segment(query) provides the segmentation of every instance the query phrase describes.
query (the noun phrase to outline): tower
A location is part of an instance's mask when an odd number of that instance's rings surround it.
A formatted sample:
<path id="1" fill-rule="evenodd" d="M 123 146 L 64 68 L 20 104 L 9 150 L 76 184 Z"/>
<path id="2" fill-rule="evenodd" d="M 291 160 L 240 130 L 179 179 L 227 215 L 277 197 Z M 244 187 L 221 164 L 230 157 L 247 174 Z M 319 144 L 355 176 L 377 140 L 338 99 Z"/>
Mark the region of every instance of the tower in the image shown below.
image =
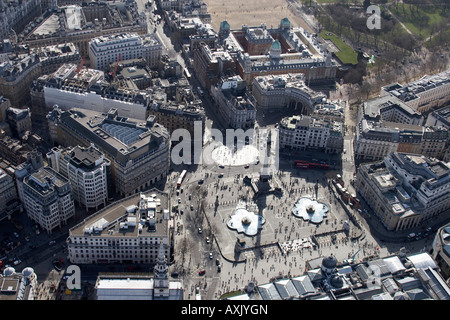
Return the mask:
<path id="1" fill-rule="evenodd" d="M 164 245 L 161 241 L 158 253 L 157 262 L 154 268 L 154 299 L 163 298 L 169 298 L 169 290 L 168 267 L 166 263 Z"/>

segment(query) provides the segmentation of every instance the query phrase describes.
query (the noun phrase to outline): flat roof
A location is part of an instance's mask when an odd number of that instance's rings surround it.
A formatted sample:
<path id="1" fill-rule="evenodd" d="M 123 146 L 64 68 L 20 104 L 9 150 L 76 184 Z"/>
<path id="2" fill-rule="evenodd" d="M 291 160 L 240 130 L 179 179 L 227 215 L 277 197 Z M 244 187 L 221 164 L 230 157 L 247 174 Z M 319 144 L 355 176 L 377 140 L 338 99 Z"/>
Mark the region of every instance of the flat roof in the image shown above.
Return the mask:
<path id="1" fill-rule="evenodd" d="M 168 195 L 156 189 L 145 192 L 142 192 L 115 202 L 82 221 L 82 222 L 70 229 L 69 234 L 71 236 L 100 237 L 119 237 L 160 236 L 168 235 L 168 216 L 165 216 L 164 211 L 168 209 Z M 142 195 L 154 200 L 154 208 L 147 208 L 155 211 L 155 229 L 151 230 L 144 224 L 138 212 L 139 210 L 138 205 Z M 121 222 L 130 222 L 134 222 L 135 226 L 131 223 L 127 228 L 121 228 Z M 89 229 L 93 229 L 91 233 L 85 231 Z M 131 212 L 134 208 L 136 212 Z M 158 207 L 157 203 L 161 204 Z"/>

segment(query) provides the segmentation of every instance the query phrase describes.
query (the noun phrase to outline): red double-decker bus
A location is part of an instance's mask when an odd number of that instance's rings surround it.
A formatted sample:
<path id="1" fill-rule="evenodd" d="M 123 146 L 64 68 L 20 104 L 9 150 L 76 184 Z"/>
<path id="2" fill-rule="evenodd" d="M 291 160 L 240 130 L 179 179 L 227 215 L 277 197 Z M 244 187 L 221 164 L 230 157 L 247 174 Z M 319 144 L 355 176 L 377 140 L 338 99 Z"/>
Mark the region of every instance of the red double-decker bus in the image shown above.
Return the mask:
<path id="1" fill-rule="evenodd" d="M 315 162 L 310 162 L 303 160 L 294 160 L 294 165 L 298 168 L 308 169 L 312 169 L 316 168 L 319 169 L 323 169 L 327 170 L 329 169 L 329 165 Z"/>

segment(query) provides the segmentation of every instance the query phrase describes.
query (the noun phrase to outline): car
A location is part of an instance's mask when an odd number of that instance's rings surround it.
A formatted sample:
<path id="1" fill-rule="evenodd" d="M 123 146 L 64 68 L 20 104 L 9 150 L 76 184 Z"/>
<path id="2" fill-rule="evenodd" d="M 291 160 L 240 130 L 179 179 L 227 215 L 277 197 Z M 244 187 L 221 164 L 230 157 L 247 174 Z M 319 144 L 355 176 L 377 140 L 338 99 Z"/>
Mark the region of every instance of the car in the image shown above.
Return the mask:
<path id="1" fill-rule="evenodd" d="M 202 232 L 202 228 L 199 227 L 198 229 L 198 233 L 201 234 Z"/>
<path id="2" fill-rule="evenodd" d="M 219 168 L 223 169 L 224 167 L 224 165 L 219 165 Z"/>
<path id="3" fill-rule="evenodd" d="M 201 270 L 199 271 L 199 275 L 204 275 L 206 272 L 206 270 L 202 269 L 204 270 Z"/>
<path id="4" fill-rule="evenodd" d="M 181 204 L 181 198 L 178 198 L 178 204 Z"/>
<path id="5" fill-rule="evenodd" d="M 244 168 L 246 169 L 250 168 L 249 167 L 248 163 L 247 166 L 246 164 Z"/>
<path id="6" fill-rule="evenodd" d="M 190 210 L 193 211 L 194 209 L 194 207 L 191 203 L 190 208 Z"/>
<path id="7" fill-rule="evenodd" d="M 49 244 L 50 246 L 55 244 L 57 242 L 53 240 L 49 242 Z"/>
<path id="8" fill-rule="evenodd" d="M 209 237 L 206 237 L 206 243 L 209 244 L 210 242 L 210 241 Z"/>
<path id="9" fill-rule="evenodd" d="M 216 261 L 216 265 L 219 266 L 220 265 L 220 261 L 217 257 Z"/>
<path id="10" fill-rule="evenodd" d="M 19 238 L 19 234 L 17 232 L 13 232 L 14 236 L 17 238 Z"/>
<path id="11" fill-rule="evenodd" d="M 208 258 L 213 259 L 213 255 L 210 251 L 209 256 L 210 257 Z"/>
<path id="12" fill-rule="evenodd" d="M 172 272 L 171 275 L 171 277 L 176 278 L 178 277 L 178 272 Z"/>
<path id="13" fill-rule="evenodd" d="M 192 195 L 190 194 L 189 193 L 188 199 L 191 200 L 192 199 Z"/>
<path id="14" fill-rule="evenodd" d="M 14 261 L 13 264 L 15 266 L 16 266 L 22 262 L 20 261 L 22 260 L 18 259 Z"/>
<path id="15" fill-rule="evenodd" d="M 222 173 L 221 172 L 218 176 L 218 178 L 222 178 L 224 174 Z"/>
<path id="16" fill-rule="evenodd" d="M 198 184 L 203 184 L 204 183 L 204 179 L 200 179 L 198 182 Z"/>

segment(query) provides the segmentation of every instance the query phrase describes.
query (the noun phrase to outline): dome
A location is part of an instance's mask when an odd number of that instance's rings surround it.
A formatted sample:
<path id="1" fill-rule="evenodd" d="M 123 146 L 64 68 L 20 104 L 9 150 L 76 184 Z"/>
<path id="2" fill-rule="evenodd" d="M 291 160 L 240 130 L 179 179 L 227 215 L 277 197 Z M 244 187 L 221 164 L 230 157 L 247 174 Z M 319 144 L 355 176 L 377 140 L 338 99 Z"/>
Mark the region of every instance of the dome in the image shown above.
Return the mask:
<path id="1" fill-rule="evenodd" d="M 6 276 L 10 276 L 14 274 L 15 273 L 15 269 L 12 267 L 9 267 L 5 268 L 3 273 L 5 277 Z"/>
<path id="2" fill-rule="evenodd" d="M 220 25 L 220 29 L 223 30 L 229 30 L 230 28 L 230 27 L 229 23 L 225 20 L 226 21 L 222 21 Z"/>
<path id="3" fill-rule="evenodd" d="M 22 275 L 27 278 L 31 277 L 34 273 L 34 272 L 33 268 L 29 267 L 25 268 L 22 272 Z"/>
<path id="4" fill-rule="evenodd" d="M 336 268 L 337 264 L 337 262 L 334 256 L 332 255 L 330 255 L 322 260 L 322 266 L 328 269 L 332 269 Z"/>
<path id="5" fill-rule="evenodd" d="M 277 49 L 277 50 L 281 49 L 281 45 L 279 41 L 277 40 L 275 40 L 272 44 L 271 49 L 274 50 L 272 49 Z"/>
<path id="6" fill-rule="evenodd" d="M 330 284 L 335 288 L 342 288 L 344 284 L 344 283 L 342 279 L 339 275 L 333 275 L 330 280 Z"/>
<path id="7" fill-rule="evenodd" d="M 280 23 L 282 29 L 283 28 L 290 28 L 290 22 L 288 18 L 286 17 L 282 19 Z"/>

